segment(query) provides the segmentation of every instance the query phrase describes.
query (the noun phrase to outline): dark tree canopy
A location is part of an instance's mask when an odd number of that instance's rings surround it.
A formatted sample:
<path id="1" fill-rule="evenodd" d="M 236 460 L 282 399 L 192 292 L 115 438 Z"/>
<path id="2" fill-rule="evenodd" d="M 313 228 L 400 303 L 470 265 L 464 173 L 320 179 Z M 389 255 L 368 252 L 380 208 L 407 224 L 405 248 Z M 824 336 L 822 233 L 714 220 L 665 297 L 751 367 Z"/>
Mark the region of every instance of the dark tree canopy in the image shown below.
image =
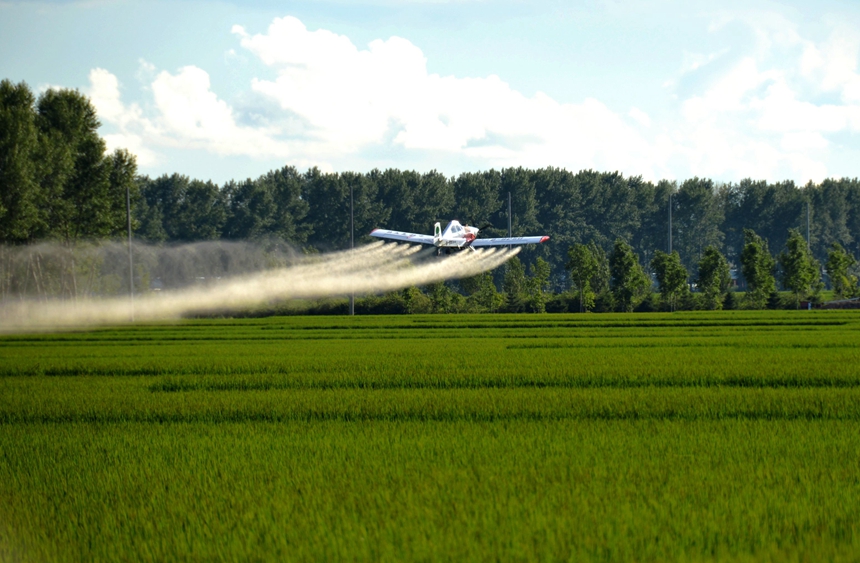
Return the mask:
<path id="1" fill-rule="evenodd" d="M 369 241 L 368 233 L 377 226 L 430 234 L 433 224 L 454 219 L 483 228 L 481 236 L 506 236 L 509 218 L 513 235 L 550 235 L 548 243 L 523 249 L 519 256 L 527 273 L 540 257 L 549 268 L 548 286 L 556 292 L 578 286 L 568 268 L 568 250 L 580 243 L 608 255 L 620 238 L 642 264 L 652 265 L 657 251 L 668 252 L 668 213 L 671 193 L 673 247 L 686 271 L 695 271 L 718 254 L 726 259 L 715 266 L 722 281 L 726 266 L 745 272 L 739 284 L 752 288 L 759 284 L 742 265 L 747 229 L 755 232 L 762 248 L 780 252 L 789 241 L 789 228 L 804 234 L 809 216 L 811 257 L 823 264 L 835 243 L 850 255 L 860 255 L 860 179 L 830 179 L 800 187 L 790 181 L 771 182 L 749 179 L 723 185 L 699 176 L 681 181 L 648 181 L 640 177 L 590 170 L 575 172 L 557 168 L 528 169 L 522 167 L 466 172 L 450 178 L 438 172 L 395 169 L 332 173 L 313 168 L 302 172 L 289 165 L 254 178 L 238 179 L 219 186 L 210 181 L 169 173 L 156 178 L 136 176 L 135 158 L 125 150 L 108 154 L 98 132 L 98 116 L 87 98 L 75 90 L 49 90 L 37 98 L 25 83 L 0 82 L 0 244 L 25 244 L 49 238 L 71 244 L 80 239 L 120 237 L 125 227 L 125 190 L 132 192 L 134 236 L 154 244 L 203 240 L 279 240 L 309 252 L 345 249 L 350 244 L 350 189 L 353 195 L 356 245 Z M 722 290 L 708 297 L 709 307 L 716 307 Z M 500 288 L 503 273 L 498 270 L 494 282 Z M 700 278 L 699 287 L 718 287 Z M 508 218 L 508 193 L 511 199 L 512 217 Z M 595 296 L 603 291 L 591 285 Z"/>
<path id="2" fill-rule="evenodd" d="M 126 188 L 137 198 L 136 167 L 135 158 L 125 150 L 106 155 L 106 145 L 97 132 L 100 125 L 94 108 L 87 97 L 77 91 L 49 89 L 36 99 L 26 84 L 3 80 L 0 84 L 0 212 L 0 243 L 13 244 L 45 239 L 57 239 L 69 244 L 82 239 L 104 238 L 118 235 L 126 225 Z"/>
<path id="3" fill-rule="evenodd" d="M 26 241 L 31 238 L 33 233 L 44 229 L 44 218 L 40 211 L 39 161 L 37 157 L 41 140 L 36 125 L 36 115 L 34 111 L 35 98 L 25 83 L 15 84 L 8 80 L 3 80 L 0 84 L 0 188 L 0 241 L 10 243 Z"/>

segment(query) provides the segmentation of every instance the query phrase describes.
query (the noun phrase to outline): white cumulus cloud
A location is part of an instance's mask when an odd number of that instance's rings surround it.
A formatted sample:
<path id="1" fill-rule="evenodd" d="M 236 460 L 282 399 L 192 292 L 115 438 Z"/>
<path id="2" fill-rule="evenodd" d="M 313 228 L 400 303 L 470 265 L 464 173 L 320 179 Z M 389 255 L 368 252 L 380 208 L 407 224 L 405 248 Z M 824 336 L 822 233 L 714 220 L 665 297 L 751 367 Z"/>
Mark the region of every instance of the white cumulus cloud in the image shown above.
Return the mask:
<path id="1" fill-rule="evenodd" d="M 788 178 L 804 183 L 809 180 L 819 181 L 827 176 L 827 152 L 834 144 L 829 135 L 860 132 L 860 100 L 854 94 L 860 79 L 856 71 L 860 42 L 860 35 L 839 25 L 833 26 L 827 39 L 817 43 L 804 38 L 787 22 L 779 17 L 770 22 L 766 16 L 758 13 L 756 18 L 746 18 L 746 24 L 752 29 L 757 40 L 755 47 L 714 78 L 699 92 L 682 101 L 680 107 L 683 121 L 679 126 L 678 144 L 695 174 L 736 178 L 749 176 L 774 180 Z"/>
<path id="2" fill-rule="evenodd" d="M 276 18 L 265 34 L 249 35 L 242 26 L 234 26 L 233 32 L 239 36 L 241 45 L 278 72 L 275 80 L 254 79 L 252 90 L 277 102 L 282 109 L 298 115 L 308 126 L 308 136 L 328 147 L 332 154 L 355 152 L 388 142 L 409 150 L 439 151 L 464 155 L 488 166 L 521 165 L 561 165 L 575 168 L 600 167 L 649 174 L 653 149 L 626 121 L 597 100 L 589 99 L 579 104 L 560 104 L 540 92 L 530 98 L 513 89 L 498 76 L 460 78 L 429 73 L 423 52 L 408 40 L 397 37 L 371 42 L 366 50 L 359 49 L 346 37 L 324 30 L 310 31 L 295 17 Z"/>
<path id="3" fill-rule="evenodd" d="M 105 134 L 104 137 L 108 150 L 126 149 L 135 154 L 139 165 L 144 166 L 151 166 L 158 162 L 157 154 L 150 148 L 145 136 L 153 132 L 153 128 L 150 122 L 144 117 L 141 108 L 135 104 L 128 106 L 124 105 L 121 99 L 120 87 L 118 78 L 105 69 L 97 68 L 91 71 L 89 75 L 90 86 L 87 92 L 98 113 L 100 119 L 113 125 L 116 132 Z"/>
<path id="4" fill-rule="evenodd" d="M 290 158 L 292 152 L 288 145 L 276 138 L 277 130 L 238 125 L 231 107 L 211 91 L 209 75 L 197 67 L 187 66 L 172 74 L 162 70 L 150 84 L 156 114 L 148 118 L 138 104 L 125 105 L 122 101 L 117 77 L 105 69 L 97 68 L 91 71 L 88 93 L 101 119 L 113 126 L 114 131 L 103 135 L 110 149 L 125 148 L 136 154 L 140 165 L 151 166 L 159 161 L 158 150 L 190 148 L 208 150 L 220 155 L 240 155 L 263 158 L 268 157 Z"/>
<path id="5" fill-rule="evenodd" d="M 310 30 L 294 16 L 275 19 L 264 33 L 251 34 L 238 24 L 231 29 L 243 49 L 272 71 L 271 77 L 251 79 L 242 103 L 223 99 L 214 91 L 207 71 L 190 65 L 168 73 L 141 62 L 151 100 L 145 107 L 122 103 L 118 79 L 105 69 L 92 70 L 90 94 L 101 118 L 113 128 L 106 136 L 111 146 L 124 146 L 137 153 L 141 163 L 156 161 L 159 151 L 189 148 L 225 155 L 281 160 L 287 164 L 345 170 L 344 163 L 363 163 L 364 171 L 380 164 L 372 154 L 394 148 L 433 168 L 445 169 L 444 158 L 471 163 L 474 169 L 505 166 L 552 166 L 614 170 L 653 179 L 695 175 L 726 179 L 753 178 L 819 180 L 827 174 L 826 155 L 834 134 L 860 131 L 860 77 L 857 73 L 860 34 L 836 24 L 827 40 L 817 43 L 803 38 L 794 27 L 763 21 L 759 17 L 743 20 L 758 41 L 750 51 L 736 54 L 727 46 L 707 55 L 686 55 L 677 77 L 667 77 L 668 89 L 708 71 L 709 79 L 682 93 L 666 92 L 669 111 L 656 112 L 635 99 L 634 88 L 625 114 L 592 97 L 577 103 L 560 103 L 540 91 L 530 97 L 514 89 L 500 76 L 465 77 L 445 76 L 429 72 L 426 57 L 419 47 L 399 36 L 376 40 L 359 49 L 349 38 L 324 29 Z M 717 31 L 733 18 L 724 14 L 712 28 Z"/>

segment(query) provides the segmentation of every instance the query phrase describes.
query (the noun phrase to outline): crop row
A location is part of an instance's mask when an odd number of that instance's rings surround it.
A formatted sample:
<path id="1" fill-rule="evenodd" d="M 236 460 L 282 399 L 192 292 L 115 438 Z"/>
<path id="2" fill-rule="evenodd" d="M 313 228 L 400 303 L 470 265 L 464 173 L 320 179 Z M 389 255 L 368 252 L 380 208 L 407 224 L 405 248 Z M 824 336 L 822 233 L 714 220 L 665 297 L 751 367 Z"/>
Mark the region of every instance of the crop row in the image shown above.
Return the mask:
<path id="1" fill-rule="evenodd" d="M 37 342 L 58 342 L 157 341 L 231 338 L 246 339 L 326 337 L 348 337 L 355 335 L 363 338 L 392 337 L 448 336 L 457 331 L 469 331 L 469 336 L 497 335 L 514 336 L 530 330 L 539 330 L 543 334 L 559 329 L 583 331 L 601 331 L 647 329 L 748 329 L 852 327 L 858 330 L 858 317 L 853 311 L 721 311 L 639 315 L 614 314 L 594 315 L 420 315 L 344 317 L 277 317 L 258 319 L 193 320 L 170 324 L 154 324 L 142 323 L 120 328 L 104 328 L 78 332 L 7 335 L 0 337 L 0 346 L 10 343 Z"/>
<path id="2" fill-rule="evenodd" d="M 746 560 L 854 560 L 860 544 L 860 487 L 856 475 L 860 436 L 855 422 L 821 421 L 573 421 L 437 422 L 320 422 L 208 424 L 33 424 L 5 426 L 0 434 L 0 560 L 112 561 L 134 554 L 134 560 L 332 560 L 369 561 L 440 560 L 484 561 L 501 559 L 599 561 Z"/>
<path id="3" fill-rule="evenodd" d="M 853 334 L 838 333 L 823 339 L 821 335 L 784 336 L 775 344 L 770 337 L 757 334 L 720 338 L 696 337 L 604 339 L 601 343 L 579 339 L 543 339 L 527 345 L 507 339 L 491 339 L 477 343 L 465 338 L 410 341 L 305 341 L 298 343 L 177 344 L 97 347 L 43 346 L 36 353 L 29 347 L 4 350 L 0 371 L 0 387 L 8 378 L 54 376 L 63 379 L 71 377 L 141 377 L 151 391 L 238 390 L 325 388 L 358 388 L 363 389 L 545 387 L 579 388 L 602 387 L 681 386 L 796 387 L 860 387 L 860 351 Z M 57 381 L 57 391 L 68 383 Z"/>
<path id="4" fill-rule="evenodd" d="M 417 389 L 305 389 L 293 390 L 203 391 L 192 393 L 152 393 L 136 381 L 77 378 L 62 382 L 49 378 L 6 378 L 0 397 L 0 423 L 149 421 L 154 422 L 214 422 L 316 420 L 456 420 L 667 419 L 705 420 L 732 418 L 774 420 L 809 419 L 860 420 L 860 388 L 758 389 L 717 387 L 711 388 L 629 388 L 569 389 L 547 388 Z"/>

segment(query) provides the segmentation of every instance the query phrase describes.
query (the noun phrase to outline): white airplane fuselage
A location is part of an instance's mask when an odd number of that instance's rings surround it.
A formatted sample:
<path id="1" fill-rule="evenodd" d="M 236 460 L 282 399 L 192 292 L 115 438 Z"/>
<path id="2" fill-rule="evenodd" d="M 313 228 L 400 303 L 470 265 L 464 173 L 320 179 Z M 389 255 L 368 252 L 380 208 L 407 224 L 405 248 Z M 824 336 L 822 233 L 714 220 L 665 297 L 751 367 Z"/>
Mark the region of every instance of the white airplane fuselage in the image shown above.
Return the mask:
<path id="1" fill-rule="evenodd" d="M 434 236 L 433 245 L 439 248 L 457 248 L 461 249 L 469 246 L 477 237 L 479 229 L 475 227 L 461 225 L 458 220 L 452 220 L 443 231 L 441 228 L 441 224 L 437 222 L 434 226 Z"/>

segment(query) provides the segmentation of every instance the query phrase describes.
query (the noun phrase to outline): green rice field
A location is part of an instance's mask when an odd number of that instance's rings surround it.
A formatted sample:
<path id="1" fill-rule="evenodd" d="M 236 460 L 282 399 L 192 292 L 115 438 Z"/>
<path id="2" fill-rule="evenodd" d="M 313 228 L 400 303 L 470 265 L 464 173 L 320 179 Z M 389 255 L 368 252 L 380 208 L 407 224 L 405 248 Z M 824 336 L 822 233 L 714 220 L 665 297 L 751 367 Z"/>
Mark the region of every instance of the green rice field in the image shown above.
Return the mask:
<path id="1" fill-rule="evenodd" d="M 453 315 L 199 320 L 53 334 L 0 336 L 0 561 L 860 561 L 860 313 L 848 311 L 729 311 L 633 315 Z"/>

